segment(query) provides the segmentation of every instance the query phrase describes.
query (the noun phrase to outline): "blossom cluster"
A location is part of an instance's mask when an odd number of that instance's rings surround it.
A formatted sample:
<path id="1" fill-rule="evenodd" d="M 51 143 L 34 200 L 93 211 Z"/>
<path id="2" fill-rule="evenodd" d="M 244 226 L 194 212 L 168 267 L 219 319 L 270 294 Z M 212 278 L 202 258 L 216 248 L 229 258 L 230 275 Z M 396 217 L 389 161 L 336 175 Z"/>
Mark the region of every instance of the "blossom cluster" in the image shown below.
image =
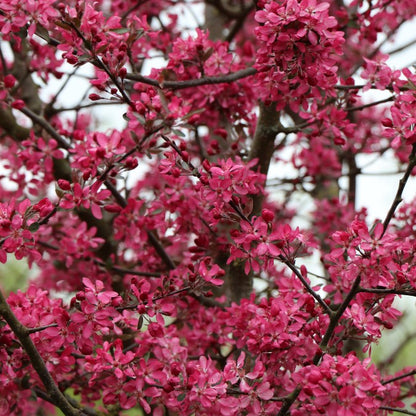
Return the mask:
<path id="1" fill-rule="evenodd" d="M 342 415 L 365 415 L 378 413 L 381 402 L 387 400 L 391 403 L 399 404 L 399 391 L 394 387 L 390 389 L 382 384 L 375 368 L 368 360 L 360 362 L 356 356 L 351 354 L 345 357 L 324 355 L 319 367 L 313 365 L 305 367 L 294 374 L 292 378 L 305 387 L 301 392 L 299 399 L 303 403 L 302 410 L 294 410 L 292 414 L 301 416 L 306 411 L 312 415 L 319 415 L 323 413 L 331 416 L 340 414 L 340 403 L 342 403 Z M 311 394 L 316 400 L 310 401 Z M 332 388 L 335 383 L 336 389 Z"/>
<path id="2" fill-rule="evenodd" d="M 257 52 L 255 68 L 260 72 L 257 76 L 257 84 L 262 97 L 269 101 L 277 101 L 280 109 L 287 103 L 296 111 L 300 104 L 303 108 L 305 104 L 304 96 L 318 96 L 322 90 L 331 95 L 330 89 L 337 81 L 337 62 L 336 55 L 342 54 L 343 33 L 337 30 L 338 22 L 333 16 L 329 16 L 328 11 L 330 4 L 325 2 L 317 4 L 316 0 L 288 0 L 283 2 L 277 1 L 264 2 L 262 9 L 256 13 L 256 21 L 260 24 L 256 29 L 256 35 L 261 45 Z"/>
<path id="3" fill-rule="evenodd" d="M 67 414 L 162 414 L 227 416 L 252 415 L 382 415 L 401 410 L 416 394 L 413 367 L 394 374 L 372 361 L 372 348 L 384 331 L 398 325 L 401 315 L 395 303 L 399 295 L 416 296 L 415 201 L 400 205 L 407 180 L 416 172 L 414 69 L 393 70 L 383 46 L 416 11 L 412 0 L 349 2 L 308 0 L 208 1 L 203 4 L 173 1 L 69 0 L 0 0 L 0 262 L 8 264 L 12 256 L 36 266 L 26 290 L 14 287 L 5 300 L 0 294 L 0 415 L 14 416 L 52 413 L 57 407 Z M 357 209 L 359 176 L 366 173 L 365 159 L 370 153 L 376 159 L 390 155 L 403 173 L 396 196 L 384 219 L 371 224 L 366 208 Z M 99 122 L 101 108 L 120 108 L 118 123 L 107 130 Z M 373 102 L 369 89 L 381 90 L 387 97 Z M 185 28 L 184 19 L 195 13 L 195 27 Z M 85 80 L 86 90 L 73 86 L 77 78 Z M 200 21 L 199 6 L 204 7 L 206 22 Z M 71 102 L 62 97 L 69 92 Z"/>
<path id="4" fill-rule="evenodd" d="M 169 56 L 167 67 L 155 74 L 161 81 L 178 80 L 182 81 L 207 77 L 216 77 L 243 70 L 251 57 L 242 57 L 230 52 L 230 45 L 226 42 L 210 40 L 208 33 L 196 29 L 196 36 L 190 36 L 186 39 L 177 38 L 173 44 Z M 191 91 L 186 89 L 177 93 L 180 97 L 182 104 L 188 104 L 195 108 L 205 108 L 204 112 L 198 115 L 199 121 L 205 123 L 209 126 L 214 128 L 218 126 L 218 122 L 225 116 L 231 120 L 249 120 L 251 116 L 256 100 L 256 93 L 250 84 L 249 80 L 243 79 L 238 83 L 210 85 L 198 87 Z M 240 99 L 244 96 L 244 100 Z"/>
<path id="5" fill-rule="evenodd" d="M 39 227 L 39 222 L 50 214 L 54 207 L 48 199 L 44 199 L 33 205 L 27 198 L 23 201 L 19 202 L 13 200 L 7 204 L 0 204 L 0 234 L 1 238 L 0 259 L 1 264 L 7 262 L 7 253 L 14 253 L 17 260 L 26 257 L 32 262 L 40 259 L 41 255 L 37 249 L 36 244 L 36 232 Z"/>

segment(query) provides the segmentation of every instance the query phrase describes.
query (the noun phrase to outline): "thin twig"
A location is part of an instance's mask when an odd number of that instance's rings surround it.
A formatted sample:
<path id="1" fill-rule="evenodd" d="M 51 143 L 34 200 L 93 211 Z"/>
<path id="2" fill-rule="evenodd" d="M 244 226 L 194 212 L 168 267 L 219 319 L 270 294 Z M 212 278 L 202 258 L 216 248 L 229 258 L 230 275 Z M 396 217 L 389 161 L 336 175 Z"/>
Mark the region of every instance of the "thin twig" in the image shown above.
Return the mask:
<path id="1" fill-rule="evenodd" d="M 34 369 L 45 387 L 49 396 L 55 405 L 63 412 L 65 416 L 79 416 L 84 413 L 71 405 L 66 397 L 60 390 L 49 372 L 43 359 L 30 337 L 30 332 L 25 326 L 21 324 L 14 314 L 0 290 L 0 314 L 5 320 L 15 335 L 19 340 L 21 344 L 28 356 Z"/>
<path id="2" fill-rule="evenodd" d="M 127 274 L 135 276 L 154 277 L 160 277 L 161 273 L 156 272 L 138 271 L 124 268 L 116 266 L 110 266 L 110 269 L 118 273 L 123 274 Z"/>
<path id="3" fill-rule="evenodd" d="M 394 49 L 390 51 L 386 52 L 386 54 L 390 56 L 394 54 L 398 53 L 409 47 L 414 45 L 415 43 L 416 45 L 416 39 L 414 39 L 410 41 L 401 46 Z"/>
<path id="4" fill-rule="evenodd" d="M 236 395 L 248 395 L 252 393 L 250 392 L 244 392 L 238 389 L 234 388 L 227 388 L 227 394 Z M 282 402 L 286 400 L 288 398 L 285 396 L 283 397 L 273 397 L 269 399 L 267 399 L 267 401 L 280 402 Z"/>
<path id="5" fill-rule="evenodd" d="M 393 294 L 397 295 L 410 296 L 415 297 L 416 295 L 416 290 L 414 289 L 397 289 L 375 288 L 363 288 L 359 287 L 359 292 L 370 293 L 384 295 L 388 295 Z"/>
<path id="6" fill-rule="evenodd" d="M 407 410 L 393 407 L 387 406 L 381 406 L 378 408 L 384 410 L 393 411 L 399 413 L 405 414 L 407 415 L 416 416 L 416 412 L 414 412 Z"/>
<path id="7" fill-rule="evenodd" d="M 55 108 L 48 110 L 50 115 L 51 114 L 56 114 L 64 112 L 77 111 L 88 108 L 101 106 L 116 105 L 125 105 L 125 103 L 120 101 L 94 101 L 96 102 L 92 102 L 84 104 L 80 104 L 72 107 L 60 108 Z"/>
<path id="8" fill-rule="evenodd" d="M 317 292 L 315 292 L 306 280 L 302 275 L 296 266 L 290 261 L 282 255 L 280 255 L 279 258 L 280 261 L 290 268 L 290 269 L 297 277 L 301 282 L 309 294 L 314 297 L 314 298 L 321 306 L 327 313 L 330 316 L 332 316 L 334 312 L 331 309 L 320 296 Z"/>
<path id="9" fill-rule="evenodd" d="M 227 74 L 220 76 L 205 77 L 197 79 L 193 79 L 182 81 L 170 81 L 158 82 L 157 80 L 137 74 L 133 73 L 129 73 L 124 77 L 129 80 L 139 82 L 157 87 L 163 89 L 165 88 L 177 90 L 181 89 L 190 88 L 198 86 L 207 85 L 226 83 L 230 83 L 256 74 L 257 70 L 251 67 L 236 72 Z"/>
<path id="10" fill-rule="evenodd" d="M 147 234 L 149 243 L 151 244 L 159 256 L 163 261 L 167 267 L 171 270 L 175 269 L 176 267 L 174 263 L 167 253 L 162 245 L 154 233 L 150 230 L 146 229 Z M 119 205 L 123 208 L 127 207 L 127 202 L 125 198 L 121 195 L 117 189 L 112 183 L 112 182 L 106 179 L 104 183 L 107 188 L 112 194 Z"/>
<path id="11" fill-rule="evenodd" d="M 394 100 L 395 96 L 393 95 L 392 95 L 388 97 L 387 98 L 376 101 L 358 106 L 354 107 L 349 107 L 345 108 L 345 111 L 351 112 L 354 111 L 360 111 L 366 108 L 372 107 L 377 105 L 389 102 Z"/>
<path id="12" fill-rule="evenodd" d="M 414 369 L 408 372 L 386 380 L 382 381 L 382 385 L 385 385 L 402 379 L 407 377 L 412 376 L 416 374 L 416 369 Z"/>
<path id="13" fill-rule="evenodd" d="M 27 332 L 30 334 L 31 334 L 42 331 L 48 328 L 55 327 L 56 327 L 59 325 L 55 323 L 53 324 L 51 324 L 40 327 L 31 328 L 27 328 Z"/>
<path id="14" fill-rule="evenodd" d="M 157 296 L 152 298 L 152 301 L 156 301 L 159 300 L 185 292 L 189 291 L 191 288 L 190 286 L 186 286 L 186 287 L 170 292 L 164 295 Z M 140 305 L 144 304 L 145 305 L 148 303 L 147 300 L 142 301 L 144 302 L 138 303 L 140 302 L 135 302 L 131 304 L 125 306 L 121 306 L 116 308 L 118 310 L 130 310 L 135 309 Z"/>
<path id="15" fill-rule="evenodd" d="M 43 118 L 39 116 L 27 107 L 24 107 L 18 110 L 28 117 L 35 123 L 42 127 L 46 131 L 50 134 L 50 136 L 56 140 L 62 148 L 67 150 L 70 148 L 70 144 Z"/>
<path id="16" fill-rule="evenodd" d="M 383 231 L 381 237 L 384 235 L 392 218 L 393 218 L 395 211 L 400 203 L 401 203 L 403 199 L 402 196 L 404 189 L 410 176 L 412 171 L 416 165 L 416 144 L 413 144 L 411 153 L 409 157 L 409 163 L 407 168 L 401 180 L 400 179 L 398 188 L 394 199 L 385 219 L 383 223 Z"/>
<path id="17" fill-rule="evenodd" d="M 338 323 L 339 320 L 353 298 L 358 292 L 359 285 L 361 280 L 361 276 L 358 276 L 352 286 L 352 287 L 341 305 L 335 312 L 331 311 L 330 322 L 322 340 L 319 346 L 321 351 L 317 353 L 313 359 L 313 364 L 318 365 L 320 361 L 322 356 L 322 352 L 325 351 Z M 290 409 L 291 405 L 292 405 L 299 395 L 301 391 L 301 387 L 296 387 L 289 396 L 285 400 L 282 407 L 276 416 L 285 416 Z"/>
<path id="18" fill-rule="evenodd" d="M 41 399 L 46 401 L 54 405 L 56 405 L 55 404 L 47 394 L 47 393 L 40 389 L 36 387 L 35 386 L 32 390 L 36 396 L 40 397 Z M 88 416 L 98 416 L 98 413 L 93 409 L 89 407 L 83 407 L 82 410 L 83 414 L 87 415 Z M 74 399 L 70 397 L 67 397 L 68 402 L 70 402 L 74 407 L 79 408 L 79 403 Z"/>

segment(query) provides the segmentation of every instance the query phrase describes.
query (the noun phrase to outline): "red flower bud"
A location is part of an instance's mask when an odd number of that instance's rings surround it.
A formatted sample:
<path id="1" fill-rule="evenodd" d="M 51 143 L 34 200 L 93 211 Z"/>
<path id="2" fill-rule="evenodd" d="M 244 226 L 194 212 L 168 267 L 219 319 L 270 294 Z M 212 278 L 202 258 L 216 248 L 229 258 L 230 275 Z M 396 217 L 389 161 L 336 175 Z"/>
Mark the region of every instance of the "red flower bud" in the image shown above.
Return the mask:
<path id="1" fill-rule="evenodd" d="M 102 99 L 102 97 L 95 93 L 91 93 L 89 96 L 89 99 L 93 101 L 96 101 Z"/>
<path id="2" fill-rule="evenodd" d="M 388 127 L 389 128 L 393 127 L 393 125 L 392 120 L 388 118 L 385 118 L 381 120 L 381 122 L 384 127 Z"/>
<path id="3" fill-rule="evenodd" d="M 25 107 L 25 102 L 23 100 L 17 99 L 19 100 L 16 100 L 11 104 L 12 108 L 17 109 L 21 109 Z"/>
<path id="4" fill-rule="evenodd" d="M 335 137 L 334 140 L 334 144 L 339 145 L 344 145 L 346 142 L 344 138 L 340 137 Z"/>
<path id="5" fill-rule="evenodd" d="M 274 216 L 273 212 L 267 209 L 263 209 L 261 215 L 263 219 L 267 222 L 272 222 L 274 218 Z"/>
<path id="6" fill-rule="evenodd" d="M 4 77 L 4 83 L 5 87 L 9 89 L 13 87 L 14 86 L 16 82 L 16 78 L 13 75 L 9 74 Z"/>

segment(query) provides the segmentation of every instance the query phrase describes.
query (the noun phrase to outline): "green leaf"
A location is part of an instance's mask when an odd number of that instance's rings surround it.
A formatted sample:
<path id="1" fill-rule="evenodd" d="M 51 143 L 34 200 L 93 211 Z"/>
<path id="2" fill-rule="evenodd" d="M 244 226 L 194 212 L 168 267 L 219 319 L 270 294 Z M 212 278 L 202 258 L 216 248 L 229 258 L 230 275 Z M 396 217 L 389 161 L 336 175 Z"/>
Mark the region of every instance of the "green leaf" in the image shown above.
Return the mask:
<path id="1" fill-rule="evenodd" d="M 173 133 L 179 137 L 182 137 L 183 138 L 187 136 L 180 130 L 176 129 L 173 129 L 171 130 L 172 132 Z"/>
<path id="2" fill-rule="evenodd" d="M 29 227 L 29 231 L 31 232 L 34 232 L 38 231 L 39 227 L 40 227 L 39 223 L 35 222 L 36 223 L 32 223 Z"/>
<path id="3" fill-rule="evenodd" d="M 184 393 L 182 393 L 177 396 L 177 400 L 180 402 L 184 400 L 186 396 L 186 394 Z"/>
<path id="4" fill-rule="evenodd" d="M 130 31 L 130 29 L 128 28 L 117 28 L 109 30 L 114 33 L 121 34 L 129 33 Z"/>

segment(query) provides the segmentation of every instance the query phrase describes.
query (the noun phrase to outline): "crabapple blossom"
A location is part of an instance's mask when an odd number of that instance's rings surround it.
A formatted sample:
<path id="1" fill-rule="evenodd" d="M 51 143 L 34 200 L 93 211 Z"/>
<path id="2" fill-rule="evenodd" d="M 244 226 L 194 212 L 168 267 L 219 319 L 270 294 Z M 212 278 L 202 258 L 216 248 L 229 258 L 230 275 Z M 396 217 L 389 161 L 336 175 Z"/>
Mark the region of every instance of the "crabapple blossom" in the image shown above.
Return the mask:
<path id="1" fill-rule="evenodd" d="M 416 15 L 414 0 L 242 0 L 179 1 L 89 0 L 0 0 L 0 260 L 7 268 L 16 258 L 34 268 L 28 286 L 0 292 L 0 416 L 63 414 L 67 416 L 124 414 L 239 416 L 363 415 L 416 414 L 416 367 L 392 370 L 395 354 L 380 362 L 372 351 L 388 330 L 401 327 L 400 297 L 416 297 L 416 200 L 403 202 L 404 190 L 416 172 L 416 74 L 413 67 L 394 68 L 390 58 L 412 44 L 394 45 L 402 30 Z M 402 177 L 384 216 L 373 221 L 370 207 L 358 200 L 359 180 L 371 162 L 389 159 Z M 11 271 L 0 272 L 0 286 Z"/>

